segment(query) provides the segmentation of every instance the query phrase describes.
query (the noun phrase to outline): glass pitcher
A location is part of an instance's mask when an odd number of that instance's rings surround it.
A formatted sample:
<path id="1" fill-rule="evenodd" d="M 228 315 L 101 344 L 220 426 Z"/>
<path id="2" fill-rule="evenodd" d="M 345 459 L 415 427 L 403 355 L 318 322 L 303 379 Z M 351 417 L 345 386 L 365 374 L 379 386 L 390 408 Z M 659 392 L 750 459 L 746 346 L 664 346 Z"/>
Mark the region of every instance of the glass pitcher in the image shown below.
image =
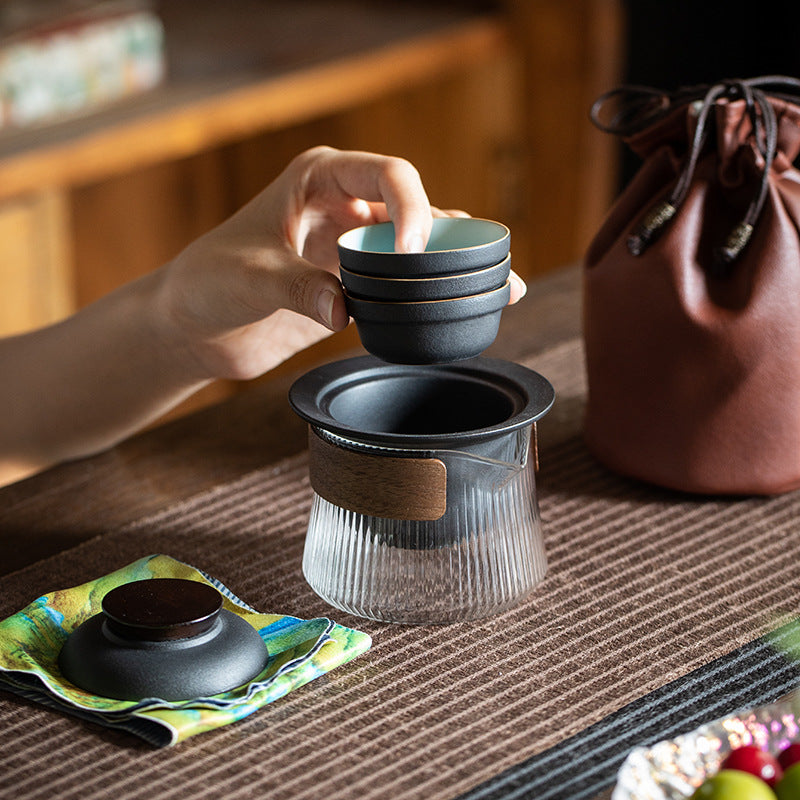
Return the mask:
<path id="1" fill-rule="evenodd" d="M 447 623 L 489 616 L 517 604 L 544 578 L 546 563 L 535 486 L 535 424 L 553 405 L 553 387 L 540 375 L 516 364 L 485 358 L 425 368 L 387 364 L 371 357 L 328 364 L 302 377 L 289 391 L 294 410 L 310 422 L 310 478 L 314 491 L 303 560 L 303 575 L 316 592 L 334 607 L 365 617 L 398 623 Z"/>

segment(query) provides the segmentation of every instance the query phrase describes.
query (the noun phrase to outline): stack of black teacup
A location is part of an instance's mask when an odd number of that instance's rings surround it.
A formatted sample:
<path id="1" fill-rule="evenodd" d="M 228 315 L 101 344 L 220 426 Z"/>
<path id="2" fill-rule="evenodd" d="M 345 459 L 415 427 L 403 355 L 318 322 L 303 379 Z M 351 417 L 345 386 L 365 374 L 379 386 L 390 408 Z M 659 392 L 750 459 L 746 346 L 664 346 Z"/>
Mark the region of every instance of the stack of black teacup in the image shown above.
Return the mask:
<path id="1" fill-rule="evenodd" d="M 435 218 L 426 250 L 419 253 L 399 253 L 395 251 L 395 230 L 391 222 L 361 227 L 344 233 L 338 240 L 341 275 L 348 311 L 355 321 L 361 341 L 366 350 L 388 362 L 404 364 L 429 364 L 455 361 L 479 355 L 495 340 L 502 312 L 510 298 L 510 233 L 507 226 L 480 218 Z"/>

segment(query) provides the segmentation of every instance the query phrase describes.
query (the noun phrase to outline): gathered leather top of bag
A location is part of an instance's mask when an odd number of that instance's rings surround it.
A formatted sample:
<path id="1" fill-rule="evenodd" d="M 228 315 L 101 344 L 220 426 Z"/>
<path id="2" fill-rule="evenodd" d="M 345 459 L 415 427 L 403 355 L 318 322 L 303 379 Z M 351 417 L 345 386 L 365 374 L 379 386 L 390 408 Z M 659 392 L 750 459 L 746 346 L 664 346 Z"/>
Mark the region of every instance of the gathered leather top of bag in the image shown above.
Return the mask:
<path id="1" fill-rule="evenodd" d="M 584 278 L 584 327 L 589 385 L 585 438 L 596 456 L 619 472 L 680 490 L 708 493 L 776 493 L 800 486 L 800 172 L 791 165 L 800 151 L 800 81 L 780 75 L 687 88 L 668 93 L 645 87 L 620 87 L 598 99 L 591 116 L 600 129 L 619 135 L 644 162 L 619 198 L 587 250 Z"/>

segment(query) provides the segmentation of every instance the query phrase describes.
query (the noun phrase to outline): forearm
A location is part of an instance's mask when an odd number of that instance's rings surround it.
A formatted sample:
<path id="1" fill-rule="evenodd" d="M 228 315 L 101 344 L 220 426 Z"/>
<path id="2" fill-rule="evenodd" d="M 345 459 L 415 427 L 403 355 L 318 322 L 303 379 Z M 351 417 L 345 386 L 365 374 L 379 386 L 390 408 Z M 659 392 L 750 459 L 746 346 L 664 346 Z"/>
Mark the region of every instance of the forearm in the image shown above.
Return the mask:
<path id="1" fill-rule="evenodd" d="M 0 483 L 4 472 L 31 470 L 105 449 L 144 426 L 208 382 L 161 315 L 158 298 L 162 272 L 155 272 L 109 295 L 61 323 L 0 342 Z"/>
<path id="2" fill-rule="evenodd" d="M 405 160 L 365 153 L 348 153 L 321 147 L 299 155 L 268 187 L 230 218 L 194 242 L 161 269 L 123 287 L 56 326 L 0 341 L 0 482 L 47 465 L 104 450 L 142 427 L 214 378 L 249 379 L 265 373 L 286 358 L 349 323 L 337 270 L 336 236 L 349 228 L 392 219 L 398 248 L 423 247 L 431 227 L 431 208 L 416 170 Z"/>

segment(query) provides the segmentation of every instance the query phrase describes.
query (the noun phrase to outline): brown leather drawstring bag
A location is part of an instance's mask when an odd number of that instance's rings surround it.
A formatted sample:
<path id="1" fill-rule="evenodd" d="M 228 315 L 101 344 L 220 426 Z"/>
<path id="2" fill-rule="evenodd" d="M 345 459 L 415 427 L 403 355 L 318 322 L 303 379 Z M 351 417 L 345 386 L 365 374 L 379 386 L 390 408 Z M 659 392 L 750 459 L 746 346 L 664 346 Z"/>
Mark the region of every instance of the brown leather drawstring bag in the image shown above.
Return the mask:
<path id="1" fill-rule="evenodd" d="M 671 95 L 643 87 L 623 87 L 601 97 L 592 109 L 592 118 L 601 129 L 620 135 L 645 162 L 615 204 L 587 251 L 584 275 L 584 329 L 589 389 L 585 426 L 586 440 L 595 456 L 616 471 L 671 488 L 699 493 L 772 494 L 800 487 L 800 174 L 792 165 L 800 150 L 800 81 L 779 75 L 679 90 Z"/>

